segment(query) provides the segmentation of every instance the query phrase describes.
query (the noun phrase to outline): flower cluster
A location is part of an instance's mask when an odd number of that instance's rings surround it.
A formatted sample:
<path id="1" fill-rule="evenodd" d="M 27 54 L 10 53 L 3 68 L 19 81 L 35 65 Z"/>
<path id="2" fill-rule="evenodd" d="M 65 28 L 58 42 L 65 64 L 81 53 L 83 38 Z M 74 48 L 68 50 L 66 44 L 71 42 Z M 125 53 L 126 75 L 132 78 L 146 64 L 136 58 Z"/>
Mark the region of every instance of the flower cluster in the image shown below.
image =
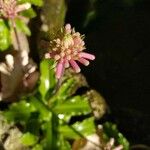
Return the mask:
<path id="1" fill-rule="evenodd" d="M 76 31 L 70 27 L 72 26 L 69 24 L 68 24 L 62 29 L 62 33 L 60 37 L 55 39 L 54 40 L 50 42 L 51 48 L 49 52 L 45 54 L 45 58 L 51 58 L 55 60 L 57 64 L 56 69 L 56 76 L 58 79 L 62 77 L 64 70 L 64 69 L 69 67 L 70 65 L 76 73 L 78 73 L 80 72 L 80 68 L 77 63 L 76 60 L 86 66 L 90 65 L 88 60 L 94 60 L 95 58 L 95 56 L 91 54 L 82 51 L 85 50 L 85 44 L 83 40 L 84 37 L 78 32 L 74 32 Z"/>
<path id="2" fill-rule="evenodd" d="M 20 17 L 18 13 L 25 10 L 29 9 L 31 6 L 31 4 L 29 3 L 20 4 L 18 5 L 16 0 L 0 0 L 0 16 L 1 16 L 7 19 L 13 19 L 17 17 Z"/>

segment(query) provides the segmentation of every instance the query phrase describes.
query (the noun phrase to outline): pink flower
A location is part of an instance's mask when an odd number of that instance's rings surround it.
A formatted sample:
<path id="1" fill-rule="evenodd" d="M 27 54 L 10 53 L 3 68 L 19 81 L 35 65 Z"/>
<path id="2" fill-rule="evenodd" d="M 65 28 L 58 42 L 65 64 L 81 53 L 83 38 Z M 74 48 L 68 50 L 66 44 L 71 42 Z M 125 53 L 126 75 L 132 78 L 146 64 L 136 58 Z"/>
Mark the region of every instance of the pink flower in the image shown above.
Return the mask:
<path id="1" fill-rule="evenodd" d="M 17 6 L 17 1 L 15 0 L 0 0 L 0 17 L 1 15 L 5 18 L 8 19 L 13 19 L 17 17 L 21 17 L 17 14 L 20 12 L 28 9 L 32 6 L 31 5 L 30 3 L 26 3 L 18 5 Z"/>
<path id="2" fill-rule="evenodd" d="M 85 46 L 85 44 L 83 40 L 84 36 L 79 34 L 81 33 L 75 31 L 74 29 L 71 29 L 71 25 L 69 24 L 67 24 L 64 28 L 61 33 L 60 38 L 54 39 L 54 40 L 50 42 L 51 48 L 49 52 L 45 54 L 45 58 L 51 58 L 55 60 L 56 62 L 56 76 L 59 80 L 62 77 L 64 70 L 70 66 L 71 66 L 76 73 L 78 73 L 80 72 L 80 68 L 77 63 L 77 61 L 86 66 L 90 65 L 89 64 L 89 60 L 94 60 L 95 58 L 95 56 L 91 54 L 82 51 L 86 49 Z"/>

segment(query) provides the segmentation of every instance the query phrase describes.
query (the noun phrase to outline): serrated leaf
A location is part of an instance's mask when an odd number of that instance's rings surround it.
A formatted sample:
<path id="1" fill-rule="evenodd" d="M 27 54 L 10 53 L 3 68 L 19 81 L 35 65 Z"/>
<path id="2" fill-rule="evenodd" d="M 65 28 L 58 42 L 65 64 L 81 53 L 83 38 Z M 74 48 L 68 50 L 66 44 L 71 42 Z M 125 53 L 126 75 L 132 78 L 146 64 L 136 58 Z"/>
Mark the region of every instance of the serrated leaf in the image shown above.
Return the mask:
<path id="1" fill-rule="evenodd" d="M 53 110 L 56 114 L 60 114 L 62 115 L 63 113 L 64 117 L 70 118 L 71 116 L 87 114 L 91 112 L 91 109 L 89 105 L 88 99 L 84 96 L 76 96 L 69 98 L 69 99 L 62 103 L 56 105 L 53 109 Z"/>
<path id="2" fill-rule="evenodd" d="M 23 135 L 21 138 L 22 145 L 23 144 L 27 146 L 31 146 L 37 143 L 38 139 L 38 137 L 28 132 L 24 134 Z"/>
<path id="3" fill-rule="evenodd" d="M 53 89 L 56 83 L 55 75 L 54 71 L 53 67 L 54 69 L 54 61 L 50 60 L 45 60 L 47 59 L 43 60 L 40 64 L 40 74 L 41 72 L 40 81 L 39 90 L 43 98 L 45 98 L 46 94 L 47 93 L 49 89 Z"/>
<path id="4" fill-rule="evenodd" d="M 123 145 L 124 149 L 125 150 L 129 150 L 129 144 L 128 140 L 124 137 L 122 133 L 118 132 L 120 131 L 118 130 L 116 125 L 110 122 L 106 122 L 103 126 L 104 134 L 105 137 L 109 139 L 110 138 L 114 137 L 117 143 Z"/>
<path id="5" fill-rule="evenodd" d="M 31 35 L 30 29 L 28 27 L 25 22 L 24 22 L 20 19 L 15 19 L 16 28 L 24 33 L 29 36 Z"/>
<path id="6" fill-rule="evenodd" d="M 10 106 L 8 110 L 4 112 L 4 114 L 8 121 L 20 122 L 24 123 L 25 122 L 29 119 L 31 112 L 35 111 L 34 110 L 34 108 L 30 105 L 31 104 L 27 102 L 22 100 L 22 101 L 15 103 L 14 103 L 11 105 Z"/>
<path id="7" fill-rule="evenodd" d="M 77 122 L 72 125 L 69 126 L 69 125 L 60 126 L 59 129 L 60 133 L 62 133 L 65 138 L 70 139 L 75 139 L 80 138 L 84 136 L 85 137 L 92 134 L 96 132 L 95 128 L 94 119 L 92 116 L 91 118 L 85 119 L 85 120 L 81 122 Z"/>
<path id="8" fill-rule="evenodd" d="M 62 84 L 59 89 L 57 93 L 52 97 L 51 96 L 50 102 L 52 107 L 53 103 L 55 106 L 55 103 L 61 103 L 73 94 L 72 91 L 73 91 L 75 86 L 76 86 L 77 83 L 76 83 L 74 78 L 70 78 L 72 79 L 69 79 Z"/>
<path id="9" fill-rule="evenodd" d="M 2 51 L 7 50 L 8 46 L 9 48 L 10 42 L 10 34 L 9 30 L 4 21 L 5 20 L 0 19 L 0 50 Z"/>

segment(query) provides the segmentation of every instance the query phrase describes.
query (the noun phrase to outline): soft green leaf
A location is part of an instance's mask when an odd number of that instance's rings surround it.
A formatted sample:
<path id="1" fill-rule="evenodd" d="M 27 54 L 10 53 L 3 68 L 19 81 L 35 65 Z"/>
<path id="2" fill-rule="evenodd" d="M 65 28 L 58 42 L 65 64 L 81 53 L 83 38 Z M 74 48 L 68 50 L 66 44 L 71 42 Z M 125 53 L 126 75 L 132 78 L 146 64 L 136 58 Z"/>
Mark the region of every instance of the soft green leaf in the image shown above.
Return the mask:
<path id="1" fill-rule="evenodd" d="M 26 17 L 28 18 L 32 18 L 36 17 L 36 12 L 31 8 L 29 9 L 28 9 L 22 12 L 21 14 Z"/>
<path id="2" fill-rule="evenodd" d="M 103 126 L 104 133 L 104 137 L 108 139 L 114 137 L 117 143 L 123 145 L 124 149 L 125 150 L 129 150 L 129 144 L 128 140 L 124 137 L 122 133 L 119 132 L 116 125 L 110 122 L 106 122 Z"/>
<path id="3" fill-rule="evenodd" d="M 37 97 L 30 97 L 30 102 L 34 107 L 36 110 L 37 111 L 40 113 L 39 117 L 40 121 L 49 121 L 51 117 L 52 114 L 51 113 L 47 106 L 40 100 L 38 99 L 35 98 Z"/>
<path id="4" fill-rule="evenodd" d="M 10 33 L 8 28 L 5 23 L 1 18 L 0 20 L 0 50 L 3 51 L 7 49 L 9 47 L 10 43 Z"/>
<path id="5" fill-rule="evenodd" d="M 38 139 L 38 137 L 28 132 L 24 134 L 23 135 L 21 138 L 22 143 L 27 146 L 31 146 L 37 143 Z"/>
<path id="6" fill-rule="evenodd" d="M 69 142 L 66 140 L 64 138 L 61 134 L 57 142 L 59 150 L 71 150 L 71 146 Z"/>
<path id="7" fill-rule="evenodd" d="M 73 91 L 75 86 L 76 86 L 77 83 L 76 83 L 74 78 L 70 78 L 72 79 L 69 79 L 63 83 L 56 94 L 52 97 L 51 98 L 49 101 L 50 101 L 51 105 L 52 106 L 56 104 L 57 102 L 57 104 L 60 103 L 60 104 L 74 93 L 71 92 Z"/>
<path id="8" fill-rule="evenodd" d="M 45 60 L 47 59 L 43 60 L 40 64 L 40 74 L 41 72 L 40 81 L 39 90 L 43 98 L 45 98 L 46 95 L 49 90 L 49 89 L 53 89 L 56 83 L 55 75 L 54 71 L 53 67 L 54 69 L 54 61 L 50 60 Z"/>
<path id="9" fill-rule="evenodd" d="M 31 133 L 36 135 L 40 135 L 40 131 L 41 123 L 39 117 L 40 113 L 39 115 L 39 112 L 35 112 L 31 113 L 30 117 L 26 123 L 25 131 L 27 132 L 27 131 Z"/>
<path id="10" fill-rule="evenodd" d="M 40 6 L 39 7 L 43 5 L 43 0 L 19 0 L 20 3 L 24 3 L 28 2 L 36 6 Z"/>
<path id="11" fill-rule="evenodd" d="M 34 150 L 43 150 L 43 149 L 42 145 L 38 144 L 36 145 L 31 149 Z"/>
<path id="12" fill-rule="evenodd" d="M 15 19 L 16 28 L 24 33 L 29 36 L 31 35 L 30 29 L 28 27 L 25 22 L 20 19 Z"/>
<path id="13" fill-rule="evenodd" d="M 72 116 L 84 114 L 87 114 L 91 112 L 91 109 L 89 105 L 88 99 L 84 96 L 75 96 L 73 97 L 72 97 L 67 100 L 63 103 L 57 104 L 53 109 L 53 110 L 57 115 L 58 113 L 58 118 L 60 113 L 62 117 L 63 114 L 65 118 L 67 115 L 67 119 L 68 117 L 70 118 Z"/>
<path id="14" fill-rule="evenodd" d="M 31 114 L 32 111 L 33 113 L 34 109 L 30 104 L 30 103 L 27 102 L 22 100 L 22 101 L 15 103 L 14 102 L 11 106 L 10 104 L 9 110 L 5 111 L 4 113 L 5 117 L 9 120 L 7 121 L 23 122 L 23 123 L 27 121 L 29 118 Z"/>
<path id="15" fill-rule="evenodd" d="M 65 138 L 72 139 L 80 138 L 84 136 L 85 137 L 94 133 L 95 133 L 96 130 L 95 129 L 94 119 L 92 116 L 91 118 L 85 119 L 85 120 L 81 122 L 77 122 L 74 124 L 69 126 L 69 125 L 60 126 L 59 129 L 60 133 L 62 133 Z"/>

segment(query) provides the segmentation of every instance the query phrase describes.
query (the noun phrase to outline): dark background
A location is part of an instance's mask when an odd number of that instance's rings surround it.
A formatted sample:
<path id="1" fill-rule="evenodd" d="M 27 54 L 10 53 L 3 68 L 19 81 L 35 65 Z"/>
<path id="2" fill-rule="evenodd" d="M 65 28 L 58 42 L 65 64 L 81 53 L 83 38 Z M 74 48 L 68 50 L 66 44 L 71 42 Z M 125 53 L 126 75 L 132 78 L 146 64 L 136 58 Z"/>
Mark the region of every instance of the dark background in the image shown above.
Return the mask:
<path id="1" fill-rule="evenodd" d="M 150 145 L 150 100 L 150 0 L 140 0 L 70 0 L 66 20 L 67 23 L 71 23 L 77 30 L 86 35 L 86 43 L 88 51 L 96 55 L 96 60 L 91 63 L 89 67 L 82 69 L 91 87 L 96 89 L 103 95 L 110 107 L 112 112 L 114 122 L 117 123 L 120 130 L 128 138 L 131 143 L 137 143 Z"/>

